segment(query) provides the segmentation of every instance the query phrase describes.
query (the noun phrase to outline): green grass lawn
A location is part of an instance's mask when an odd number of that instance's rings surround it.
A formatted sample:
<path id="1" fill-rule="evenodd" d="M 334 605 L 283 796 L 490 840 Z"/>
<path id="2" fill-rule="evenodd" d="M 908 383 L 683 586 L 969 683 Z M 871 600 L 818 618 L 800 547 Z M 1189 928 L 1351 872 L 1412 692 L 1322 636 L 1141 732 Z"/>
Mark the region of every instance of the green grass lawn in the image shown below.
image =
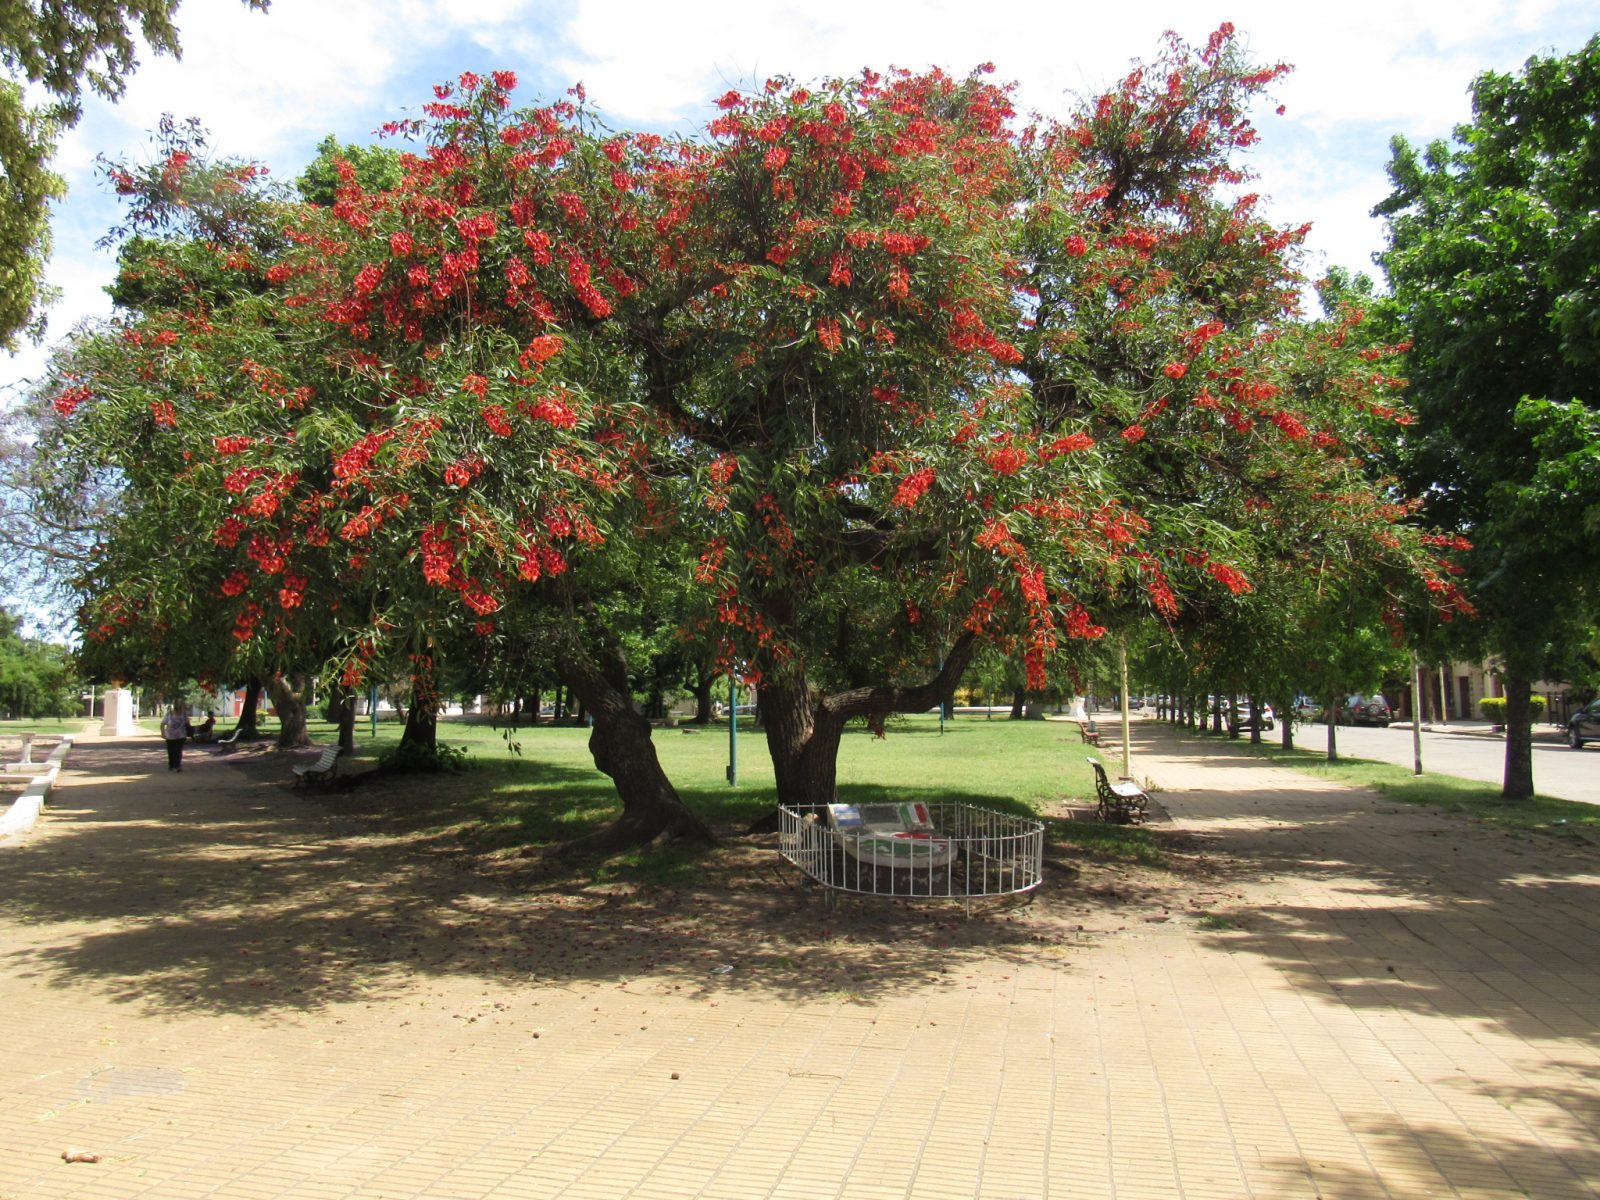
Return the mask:
<path id="1" fill-rule="evenodd" d="M 887 738 L 877 738 L 862 727 L 846 731 L 839 756 L 839 793 L 845 802 L 919 799 L 934 802 L 962 802 L 1020 815 L 1034 815 L 1053 802 L 1091 804 L 1095 786 L 1074 728 L 1060 723 L 962 717 L 946 722 L 942 734 L 936 714 L 922 714 L 890 721 Z M 476 850 L 489 851 L 562 842 L 601 826 L 620 811 L 612 782 L 595 769 L 587 747 L 588 729 L 545 725 L 506 732 L 475 721 L 444 719 L 438 728 L 441 743 L 467 748 L 470 765 L 465 772 L 435 776 L 436 786 L 404 789 L 384 817 L 411 829 L 451 834 Z M 729 738 L 726 723 L 709 726 L 656 729 L 653 740 L 662 766 L 686 803 L 713 826 L 741 827 L 769 812 L 777 800 L 764 732 L 741 724 L 738 740 L 738 786 L 728 785 Z M 1051 835 L 1101 857 L 1151 863 L 1159 860 L 1156 843 L 1145 829 L 1052 820 Z M 401 724 L 380 721 L 375 736 L 364 719 L 356 724 L 357 768 L 399 742 Z M 332 725 L 313 720 L 310 734 L 320 744 L 337 737 Z"/>
<path id="2" fill-rule="evenodd" d="M 1600 805 L 1539 796 L 1529 801 L 1507 801 L 1501 798 L 1499 786 L 1430 772 L 1417 777 L 1408 767 L 1345 756 L 1330 764 L 1323 750 L 1297 749 L 1289 752 L 1267 742 L 1255 747 L 1243 739 L 1228 743 L 1230 749 L 1255 755 L 1313 776 L 1373 790 L 1399 801 L 1430 806 L 1510 828 L 1591 839 L 1600 834 Z"/>
<path id="3" fill-rule="evenodd" d="M 75 733 L 84 725 L 84 718 L 77 717 L 59 719 L 53 718 L 38 718 L 22 720 L 0 719 L 0 735 L 13 735 L 26 731 L 48 734 L 52 736 L 62 733 Z"/>

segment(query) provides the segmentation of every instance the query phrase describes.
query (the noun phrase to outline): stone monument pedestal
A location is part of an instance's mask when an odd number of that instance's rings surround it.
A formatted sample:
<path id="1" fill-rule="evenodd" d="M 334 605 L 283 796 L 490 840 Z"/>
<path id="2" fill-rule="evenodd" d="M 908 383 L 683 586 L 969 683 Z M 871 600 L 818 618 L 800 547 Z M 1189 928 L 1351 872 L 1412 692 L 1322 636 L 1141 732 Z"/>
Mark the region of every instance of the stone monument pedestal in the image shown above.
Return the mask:
<path id="1" fill-rule="evenodd" d="M 131 691 L 127 689 L 109 689 L 103 693 L 103 722 L 100 730 L 101 736 L 136 736 L 141 732 L 135 724 L 133 717 L 133 699 Z"/>

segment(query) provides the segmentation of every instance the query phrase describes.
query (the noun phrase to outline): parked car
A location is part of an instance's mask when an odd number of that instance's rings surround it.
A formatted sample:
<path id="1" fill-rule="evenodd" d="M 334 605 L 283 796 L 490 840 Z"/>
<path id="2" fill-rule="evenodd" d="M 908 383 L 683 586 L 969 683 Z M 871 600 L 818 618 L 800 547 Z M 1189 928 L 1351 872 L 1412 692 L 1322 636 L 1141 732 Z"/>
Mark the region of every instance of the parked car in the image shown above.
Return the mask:
<path id="1" fill-rule="evenodd" d="M 1574 749 L 1581 749 L 1586 740 L 1600 740 L 1600 698 L 1598 698 L 1573 714 L 1568 722 L 1568 745 Z"/>
<path id="2" fill-rule="evenodd" d="M 1296 701 L 1293 712 L 1296 720 L 1302 723 L 1310 723 L 1321 719 L 1323 715 L 1323 706 L 1318 702 L 1307 696 L 1299 696 Z"/>
<path id="3" fill-rule="evenodd" d="M 1373 695 L 1352 695 L 1347 698 L 1340 713 L 1340 723 L 1348 725 L 1372 725 L 1387 728 L 1392 719 L 1392 710 L 1385 698 L 1379 694 Z"/>
<path id="4" fill-rule="evenodd" d="M 1248 700 L 1242 699 L 1234 702 L 1228 713 L 1228 724 L 1230 733 L 1236 733 L 1242 730 L 1249 731 L 1252 727 L 1252 723 Z M 1262 703 L 1258 710 L 1259 726 L 1264 732 L 1275 729 L 1275 714 L 1270 704 Z"/>

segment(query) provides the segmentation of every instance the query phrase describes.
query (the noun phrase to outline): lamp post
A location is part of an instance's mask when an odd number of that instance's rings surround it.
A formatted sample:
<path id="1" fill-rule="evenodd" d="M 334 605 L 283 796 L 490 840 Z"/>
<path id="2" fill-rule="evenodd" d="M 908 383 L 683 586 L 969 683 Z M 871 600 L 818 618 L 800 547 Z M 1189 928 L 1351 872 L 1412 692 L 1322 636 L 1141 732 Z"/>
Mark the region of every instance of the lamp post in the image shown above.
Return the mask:
<path id="1" fill-rule="evenodd" d="M 1128 698 L 1129 677 L 1128 673 L 1125 635 L 1120 635 L 1118 641 L 1120 678 L 1122 751 L 1123 767 L 1122 778 L 1131 779 L 1131 737 Z"/>
<path id="2" fill-rule="evenodd" d="M 727 780 L 730 786 L 737 786 L 737 686 L 735 677 L 730 673 L 729 682 L 729 762 L 726 772 Z"/>
<path id="3" fill-rule="evenodd" d="M 1416 653 L 1412 653 L 1413 728 L 1414 774 L 1419 776 L 1423 774 L 1422 747 L 1422 676 Z"/>

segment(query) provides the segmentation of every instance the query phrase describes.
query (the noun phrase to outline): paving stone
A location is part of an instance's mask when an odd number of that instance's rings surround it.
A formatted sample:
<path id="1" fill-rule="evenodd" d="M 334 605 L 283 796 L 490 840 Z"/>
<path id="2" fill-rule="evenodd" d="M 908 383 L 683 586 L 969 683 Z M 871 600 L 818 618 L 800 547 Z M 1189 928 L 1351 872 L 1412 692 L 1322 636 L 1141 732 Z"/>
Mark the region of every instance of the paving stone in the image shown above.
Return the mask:
<path id="1" fill-rule="evenodd" d="M 1085 899 L 1081 931 L 1023 912 L 1040 939 L 824 996 L 775 982 L 746 965 L 722 982 L 708 972 L 630 971 L 626 980 L 548 962 L 544 911 L 496 918 L 484 887 L 329 811 L 196 753 L 182 777 L 164 775 L 161 744 L 84 737 L 35 831 L 0 845 L 0 1009 L 5 1015 L 0 1087 L 0 1198 L 99 1200 L 537 1200 L 1013 1197 L 1223 1197 L 1600 1196 L 1600 855 L 1590 846 L 1523 839 L 1267 765 L 1214 742 L 1182 741 L 1150 721 L 1136 728 L 1136 766 L 1179 831 L 1228 864 L 1182 909 L 1161 914 Z M 478 967 L 458 948 L 476 938 L 529 970 Z M 68 1147 L 100 1153 L 100 1163 L 62 1163 Z M 395 953 L 416 932 L 420 955 Z"/>

